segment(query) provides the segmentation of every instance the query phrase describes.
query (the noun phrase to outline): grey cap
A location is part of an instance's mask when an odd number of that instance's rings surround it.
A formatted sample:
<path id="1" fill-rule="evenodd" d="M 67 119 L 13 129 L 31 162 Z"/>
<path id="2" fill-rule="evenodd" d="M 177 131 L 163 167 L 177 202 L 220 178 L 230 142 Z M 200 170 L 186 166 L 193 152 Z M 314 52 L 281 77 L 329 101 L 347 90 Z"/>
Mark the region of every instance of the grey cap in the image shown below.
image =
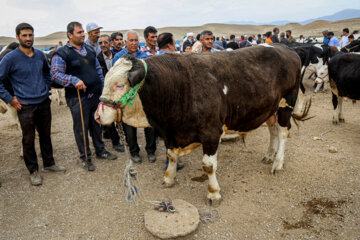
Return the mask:
<path id="1" fill-rule="evenodd" d="M 326 34 L 330 31 L 327 30 L 322 31 L 323 34 Z"/>
<path id="2" fill-rule="evenodd" d="M 99 26 L 95 23 L 88 23 L 86 27 L 86 31 L 88 32 L 99 29 L 101 29 L 103 28 Z"/>
<path id="3" fill-rule="evenodd" d="M 282 32 L 281 31 L 280 36 L 285 36 L 285 34 L 286 33 Z"/>

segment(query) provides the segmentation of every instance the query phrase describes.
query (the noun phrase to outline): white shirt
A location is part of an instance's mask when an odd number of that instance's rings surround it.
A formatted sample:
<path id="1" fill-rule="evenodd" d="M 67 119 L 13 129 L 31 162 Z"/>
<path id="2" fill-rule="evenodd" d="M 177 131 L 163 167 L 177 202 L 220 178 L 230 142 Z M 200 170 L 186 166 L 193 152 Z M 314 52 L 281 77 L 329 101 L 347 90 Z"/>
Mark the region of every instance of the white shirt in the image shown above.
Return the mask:
<path id="1" fill-rule="evenodd" d="M 346 46 L 350 43 L 348 39 L 348 36 L 342 36 L 341 41 L 341 47 L 345 47 Z"/>
<path id="2" fill-rule="evenodd" d="M 108 70 L 110 70 L 110 69 L 112 66 L 113 59 L 113 55 L 112 52 L 109 59 L 104 53 L 102 53 L 106 64 Z"/>

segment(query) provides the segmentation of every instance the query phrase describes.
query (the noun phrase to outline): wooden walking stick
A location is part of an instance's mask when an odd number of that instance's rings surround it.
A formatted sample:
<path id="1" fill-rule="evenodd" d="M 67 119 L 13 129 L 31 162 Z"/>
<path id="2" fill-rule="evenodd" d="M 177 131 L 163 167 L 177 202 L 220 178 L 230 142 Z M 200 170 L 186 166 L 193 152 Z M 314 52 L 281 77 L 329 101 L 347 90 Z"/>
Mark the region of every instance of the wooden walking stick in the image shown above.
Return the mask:
<path id="1" fill-rule="evenodd" d="M 81 100 L 80 93 L 79 89 L 77 87 L 77 91 L 80 107 L 81 118 L 83 134 L 84 146 L 85 158 L 86 162 L 86 166 L 88 169 L 88 164 L 87 147 L 86 140 L 85 129 L 83 115 L 82 104 Z"/>

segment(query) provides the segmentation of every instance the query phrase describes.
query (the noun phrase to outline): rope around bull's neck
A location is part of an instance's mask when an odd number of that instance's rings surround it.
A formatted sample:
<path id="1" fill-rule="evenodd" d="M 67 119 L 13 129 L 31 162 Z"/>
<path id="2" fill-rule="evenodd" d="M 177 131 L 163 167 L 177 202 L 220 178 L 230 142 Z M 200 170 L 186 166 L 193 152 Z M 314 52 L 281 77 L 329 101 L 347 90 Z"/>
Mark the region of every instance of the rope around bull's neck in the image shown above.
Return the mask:
<path id="1" fill-rule="evenodd" d="M 147 66 L 146 62 L 142 59 L 139 60 L 141 60 L 143 64 L 145 69 L 145 73 L 144 77 L 141 82 L 137 84 L 132 88 L 125 94 L 119 99 L 115 101 L 117 103 L 115 104 L 120 104 L 120 103 L 125 106 L 128 102 L 131 106 L 133 106 L 133 102 L 131 100 L 135 98 L 137 94 L 138 91 L 144 83 L 146 75 L 147 75 Z"/>

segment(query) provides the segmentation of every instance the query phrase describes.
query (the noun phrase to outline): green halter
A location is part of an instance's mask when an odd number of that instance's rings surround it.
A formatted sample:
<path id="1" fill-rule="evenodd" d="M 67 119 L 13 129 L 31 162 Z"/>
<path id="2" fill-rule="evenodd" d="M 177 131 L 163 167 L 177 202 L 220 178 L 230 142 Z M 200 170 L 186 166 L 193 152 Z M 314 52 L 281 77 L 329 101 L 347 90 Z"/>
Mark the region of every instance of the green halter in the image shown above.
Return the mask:
<path id="1" fill-rule="evenodd" d="M 144 66 L 145 70 L 145 75 L 142 81 L 141 82 L 137 84 L 132 88 L 125 94 L 119 99 L 115 101 L 117 104 L 121 104 L 120 103 L 125 106 L 128 102 L 131 106 L 133 106 L 133 102 L 131 100 L 135 98 L 137 94 L 137 92 L 143 84 L 144 83 L 147 72 L 147 66 L 146 62 L 142 59 L 140 59 L 142 62 Z"/>

